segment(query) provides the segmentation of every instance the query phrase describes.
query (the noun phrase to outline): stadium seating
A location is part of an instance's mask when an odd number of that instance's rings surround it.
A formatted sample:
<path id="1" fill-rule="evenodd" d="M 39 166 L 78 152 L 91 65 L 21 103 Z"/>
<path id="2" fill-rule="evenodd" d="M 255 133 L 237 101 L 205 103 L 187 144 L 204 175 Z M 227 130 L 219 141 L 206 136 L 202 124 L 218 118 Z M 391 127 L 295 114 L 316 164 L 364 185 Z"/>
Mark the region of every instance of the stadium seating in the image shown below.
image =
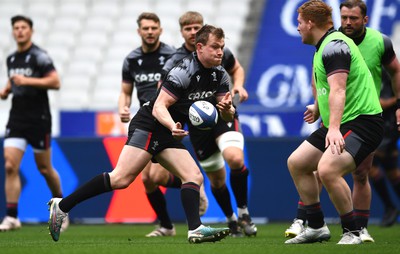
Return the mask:
<path id="1" fill-rule="evenodd" d="M 15 49 L 15 44 L 11 36 L 10 18 L 17 14 L 24 14 L 33 18 L 35 31 L 33 39 L 35 43 L 47 50 L 54 61 L 62 80 L 62 87 L 59 93 L 52 94 L 51 98 L 57 99 L 51 104 L 61 110 L 116 110 L 118 95 L 120 91 L 121 71 L 123 60 L 129 52 L 140 45 L 140 39 L 136 31 L 137 27 L 136 20 L 138 15 L 144 11 L 156 12 L 160 17 L 163 30 L 161 40 L 176 47 L 182 45 L 182 40 L 179 30 L 178 18 L 184 12 L 190 10 L 198 11 L 204 15 L 206 23 L 223 27 L 226 32 L 227 44 L 233 52 L 237 52 L 241 39 L 241 35 L 250 6 L 250 0 L 117 0 L 113 1 L 103 0 L 0 0 L 0 30 L 2 41 L 0 45 L 0 86 L 4 86 L 7 79 L 5 63 L 5 57 Z"/>

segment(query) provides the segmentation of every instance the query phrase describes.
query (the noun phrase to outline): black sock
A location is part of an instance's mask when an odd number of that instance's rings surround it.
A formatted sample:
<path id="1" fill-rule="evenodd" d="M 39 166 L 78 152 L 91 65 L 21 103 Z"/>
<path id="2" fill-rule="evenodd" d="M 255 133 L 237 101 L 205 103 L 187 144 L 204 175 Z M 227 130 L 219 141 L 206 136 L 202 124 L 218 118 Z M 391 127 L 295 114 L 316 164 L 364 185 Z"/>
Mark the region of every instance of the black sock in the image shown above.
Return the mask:
<path id="1" fill-rule="evenodd" d="M 304 204 L 300 199 L 298 202 L 297 213 L 297 214 L 296 218 L 299 219 L 303 220 L 303 225 L 305 225 L 307 220 L 307 214 Z"/>
<path id="2" fill-rule="evenodd" d="M 373 179 L 371 179 L 371 182 L 375 190 L 382 201 L 385 207 L 393 208 L 394 206 L 394 205 L 390 197 L 386 182 L 382 174 L 379 174 L 379 176 Z"/>
<path id="3" fill-rule="evenodd" d="M 357 227 L 356 220 L 354 215 L 354 211 L 351 211 L 351 212 L 344 214 L 340 216 L 343 233 L 345 233 L 349 231 L 354 234 L 358 236 L 359 236 L 359 232 L 360 228 Z"/>
<path id="4" fill-rule="evenodd" d="M 161 226 L 168 229 L 172 229 L 173 227 L 172 223 L 168 214 L 165 197 L 164 195 L 158 187 L 154 192 L 148 193 L 146 193 L 148 200 L 156 214 Z"/>
<path id="5" fill-rule="evenodd" d="M 7 203 L 6 206 L 6 215 L 14 218 L 17 218 L 18 214 L 18 203 Z"/>
<path id="6" fill-rule="evenodd" d="M 231 169 L 230 174 L 230 181 L 231 187 L 235 197 L 237 205 L 237 207 L 241 208 L 245 208 L 248 204 L 247 200 L 248 190 L 248 178 L 249 172 L 245 165 L 242 168 L 238 169 Z"/>
<path id="7" fill-rule="evenodd" d="M 165 187 L 170 188 L 181 188 L 182 184 L 181 179 L 178 177 L 170 173 L 169 176 L 168 182 L 167 183 Z"/>
<path id="8" fill-rule="evenodd" d="M 88 199 L 101 194 L 112 190 L 110 182 L 110 178 L 108 173 L 104 173 L 95 177 L 77 189 L 72 193 L 66 197 L 62 199 L 59 205 L 60 209 L 64 212 L 68 213 L 72 208 L 81 202 Z"/>
<path id="9" fill-rule="evenodd" d="M 186 183 L 182 184 L 181 191 L 181 199 L 182 203 L 185 213 L 188 225 L 188 230 L 193 230 L 197 228 L 202 224 L 200 219 L 199 210 L 199 204 L 200 198 L 199 194 L 200 186 L 195 183 L 191 182 Z"/>
<path id="10" fill-rule="evenodd" d="M 308 222 L 308 226 L 314 229 L 317 229 L 323 227 L 325 223 L 324 220 L 324 216 L 321 207 L 320 202 L 310 205 L 305 205 L 304 207 L 306 211 L 307 220 Z"/>
<path id="11" fill-rule="evenodd" d="M 229 218 L 232 216 L 233 212 L 230 195 L 229 191 L 226 185 L 224 185 L 224 186 L 218 189 L 214 188 L 211 189 L 214 197 L 215 197 L 216 200 L 223 212 L 226 217 Z"/>
<path id="12" fill-rule="evenodd" d="M 367 228 L 368 224 L 368 222 L 370 214 L 370 210 L 364 210 L 354 209 L 354 216 L 357 223 L 357 228 Z"/>

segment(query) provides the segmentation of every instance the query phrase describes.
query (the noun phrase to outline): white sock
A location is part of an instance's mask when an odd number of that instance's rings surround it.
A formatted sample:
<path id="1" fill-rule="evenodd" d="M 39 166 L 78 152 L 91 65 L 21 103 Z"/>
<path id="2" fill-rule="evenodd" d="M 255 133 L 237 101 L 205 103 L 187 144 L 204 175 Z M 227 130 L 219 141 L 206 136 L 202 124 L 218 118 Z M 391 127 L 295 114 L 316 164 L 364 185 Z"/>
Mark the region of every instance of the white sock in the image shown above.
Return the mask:
<path id="1" fill-rule="evenodd" d="M 239 217 L 242 217 L 244 213 L 245 214 L 249 214 L 248 209 L 247 207 L 243 208 L 238 208 L 238 213 Z"/>

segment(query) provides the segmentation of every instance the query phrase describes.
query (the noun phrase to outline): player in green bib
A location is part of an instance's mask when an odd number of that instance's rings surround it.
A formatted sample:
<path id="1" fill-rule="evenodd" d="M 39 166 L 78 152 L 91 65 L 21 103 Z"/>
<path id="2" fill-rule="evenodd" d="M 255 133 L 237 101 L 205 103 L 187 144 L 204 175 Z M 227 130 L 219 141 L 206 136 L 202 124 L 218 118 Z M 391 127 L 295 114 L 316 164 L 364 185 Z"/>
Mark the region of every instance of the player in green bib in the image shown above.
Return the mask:
<path id="1" fill-rule="evenodd" d="M 359 233 L 360 229 L 356 223 L 352 200 L 351 191 L 343 176 L 353 172 L 370 153 L 374 151 L 381 141 L 383 133 L 383 121 L 381 115 L 382 111 L 371 74 L 356 44 L 349 38 L 333 29 L 332 8 L 322 1 L 316 0 L 309 0 L 298 8 L 298 30 L 304 44 L 314 45 L 316 49 L 313 61 L 313 79 L 315 102 L 306 112 L 305 121 L 321 116 L 323 125 L 308 137 L 288 158 L 288 167 L 293 180 L 304 204 L 308 226 L 297 236 L 286 241 L 287 244 L 298 244 L 329 240 L 331 235 L 325 222 L 319 198 L 318 180 L 314 172 L 318 172 L 321 181 L 328 193 L 333 204 L 340 215 L 343 234 L 338 244 L 358 244 L 362 243 Z"/>
<path id="2" fill-rule="evenodd" d="M 382 221 L 382 225 L 392 225 L 396 220 L 398 211 L 390 200 L 384 177 L 377 168 L 378 164 L 382 164 L 397 193 L 400 193 L 400 184 L 394 184 L 399 182 L 400 171 L 394 164 L 397 159 L 397 148 L 395 144 L 397 143 L 398 134 L 395 128 L 395 114 L 392 112 L 384 112 L 385 126 L 385 135 L 384 140 L 378 150 L 381 150 L 383 155 L 378 158 L 372 153 L 359 165 L 353 175 L 354 182 L 353 191 L 353 203 L 356 215 L 357 222 L 361 226 L 360 236 L 363 242 L 374 242 L 374 240 L 367 230 L 371 200 L 371 188 L 368 179 L 369 172 L 373 184 L 378 194 L 384 202 L 385 208 L 385 214 Z M 392 42 L 389 37 L 373 29 L 365 28 L 368 20 L 366 3 L 361 0 L 346 0 L 340 4 L 341 22 L 341 27 L 339 30 L 348 36 L 356 43 L 373 77 L 377 95 L 381 94 L 382 74 L 383 70 L 382 65 L 390 73 L 392 82 L 388 80 L 388 86 L 394 87 L 400 83 L 400 65 L 393 48 Z M 305 211 L 303 203 L 300 199 L 298 203 L 297 215 L 290 227 L 285 232 L 285 237 L 295 237 L 303 231 L 306 223 Z M 393 106 L 395 107 L 395 100 L 385 100 L 381 104 L 384 110 Z M 313 122 L 318 119 L 312 119 L 309 123 Z M 372 165 L 377 165 L 372 169 L 371 170 Z"/>

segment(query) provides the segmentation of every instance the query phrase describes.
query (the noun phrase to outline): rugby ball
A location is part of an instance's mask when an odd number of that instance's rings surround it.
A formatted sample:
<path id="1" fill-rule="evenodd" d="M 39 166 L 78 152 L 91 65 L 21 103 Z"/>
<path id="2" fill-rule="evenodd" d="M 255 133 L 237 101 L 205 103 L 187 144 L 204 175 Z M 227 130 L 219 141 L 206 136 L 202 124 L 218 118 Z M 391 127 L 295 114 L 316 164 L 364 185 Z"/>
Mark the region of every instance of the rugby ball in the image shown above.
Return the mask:
<path id="1" fill-rule="evenodd" d="M 189 117 L 191 124 L 199 129 L 204 130 L 208 130 L 215 126 L 218 120 L 218 112 L 216 108 L 209 102 L 205 101 L 196 101 L 190 106 L 189 111 Z"/>

